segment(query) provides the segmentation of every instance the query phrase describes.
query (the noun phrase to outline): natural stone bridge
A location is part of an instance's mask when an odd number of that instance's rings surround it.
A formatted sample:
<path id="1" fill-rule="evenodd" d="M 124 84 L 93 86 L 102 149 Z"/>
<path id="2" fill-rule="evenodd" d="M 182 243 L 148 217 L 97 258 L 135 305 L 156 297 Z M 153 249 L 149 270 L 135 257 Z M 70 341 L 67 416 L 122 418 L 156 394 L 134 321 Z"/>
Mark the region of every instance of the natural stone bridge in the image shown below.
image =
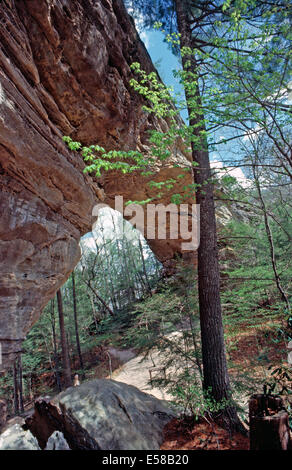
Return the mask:
<path id="1" fill-rule="evenodd" d="M 151 128 L 166 129 L 167 123 L 148 116 L 142 109 L 142 99 L 128 86 L 131 75 L 129 65 L 136 60 L 148 73 L 154 69 L 149 56 L 135 29 L 132 19 L 128 15 L 121 0 L 3 0 L 0 4 L 0 258 L 0 342 L 2 346 L 3 366 L 9 365 L 21 347 L 21 342 L 30 328 L 40 315 L 43 308 L 67 279 L 80 257 L 79 238 L 92 229 L 92 207 L 101 199 L 113 206 L 114 195 L 121 195 L 131 200 L 151 197 L 151 190 L 139 174 L 124 175 L 106 172 L 98 181 L 82 173 L 84 166 L 81 157 L 68 151 L 62 141 L 62 136 L 67 135 L 86 144 L 99 143 L 107 148 L 136 149 L 148 153 L 147 130 Z M 166 262 L 180 251 L 180 240 L 151 240 L 151 247 L 161 261 Z M 173 176 L 178 170 L 167 162 L 157 173 L 156 179 L 160 181 Z M 174 158 L 186 162 L 183 148 L 178 144 Z M 188 174 L 182 184 L 191 182 Z"/>

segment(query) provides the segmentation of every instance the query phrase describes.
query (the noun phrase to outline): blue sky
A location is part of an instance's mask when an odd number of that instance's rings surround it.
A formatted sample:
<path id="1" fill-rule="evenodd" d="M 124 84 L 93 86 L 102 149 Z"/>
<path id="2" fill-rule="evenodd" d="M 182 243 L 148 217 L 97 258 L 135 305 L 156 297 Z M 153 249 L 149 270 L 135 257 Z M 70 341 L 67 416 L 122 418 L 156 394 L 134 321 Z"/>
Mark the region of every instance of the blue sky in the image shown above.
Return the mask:
<path id="1" fill-rule="evenodd" d="M 144 43 L 152 59 L 153 63 L 161 62 L 158 68 L 162 78 L 165 84 L 174 86 L 177 91 L 181 91 L 181 87 L 177 81 L 173 76 L 173 70 L 179 68 L 179 63 L 178 58 L 174 55 L 170 49 L 169 45 L 163 41 L 164 35 L 159 31 L 149 31 L 145 32 L 142 32 L 140 36 Z"/>
<path id="2" fill-rule="evenodd" d="M 168 44 L 164 40 L 164 35 L 162 32 L 155 30 L 140 30 L 140 36 L 148 51 L 154 64 L 156 65 L 161 78 L 166 85 L 173 87 L 175 93 L 180 93 L 184 100 L 184 94 L 183 89 L 178 80 L 173 76 L 173 71 L 180 69 L 180 63 L 178 58 L 172 52 Z M 216 152 L 210 152 L 211 160 L 217 161 L 221 159 Z M 187 121 L 187 112 L 185 109 L 181 114 L 184 120 Z M 140 29 L 138 25 L 138 30 Z"/>
<path id="3" fill-rule="evenodd" d="M 180 93 L 183 99 L 184 97 L 183 90 L 178 80 L 174 76 L 172 71 L 180 69 L 180 64 L 178 58 L 174 55 L 170 49 L 169 45 L 163 40 L 164 36 L 162 32 L 154 30 L 148 30 L 140 33 L 140 36 L 144 43 L 150 55 L 153 62 L 156 66 L 161 78 L 166 85 L 173 87 L 175 93 Z M 184 120 L 187 120 L 187 113 L 188 112 L 184 111 L 181 113 Z"/>
<path id="4" fill-rule="evenodd" d="M 173 74 L 173 70 L 178 70 L 180 67 L 179 59 L 173 54 L 168 44 L 164 40 L 164 35 L 162 32 L 155 30 L 143 30 L 138 23 L 138 29 L 140 36 L 148 51 L 154 64 L 156 65 L 161 78 L 166 85 L 173 87 L 175 93 L 180 93 L 183 99 L 184 95 L 183 89 Z M 234 157 L 233 153 L 238 145 L 235 141 L 229 146 L 218 145 L 218 150 L 214 152 L 210 152 L 210 158 L 214 163 L 215 166 L 219 168 L 222 166 L 222 160 L 229 159 L 227 160 L 232 161 Z M 235 176 L 242 181 L 244 179 L 244 175 L 240 169 L 234 169 L 232 175 Z M 187 112 L 186 110 L 181 113 L 184 120 L 187 121 Z M 224 137 L 221 130 L 217 138 L 219 140 Z"/>

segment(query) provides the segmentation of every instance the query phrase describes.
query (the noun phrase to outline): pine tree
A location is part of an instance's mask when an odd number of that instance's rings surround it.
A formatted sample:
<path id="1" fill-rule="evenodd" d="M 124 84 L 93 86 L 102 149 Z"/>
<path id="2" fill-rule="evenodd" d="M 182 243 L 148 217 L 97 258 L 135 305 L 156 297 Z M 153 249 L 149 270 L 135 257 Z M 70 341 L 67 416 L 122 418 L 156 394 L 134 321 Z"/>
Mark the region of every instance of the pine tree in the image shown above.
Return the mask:
<path id="1" fill-rule="evenodd" d="M 77 351 L 79 359 L 80 368 L 82 371 L 82 375 L 84 379 L 84 367 L 81 350 L 80 344 L 79 329 L 78 323 L 77 304 L 76 294 L 75 281 L 75 275 L 74 270 L 71 275 L 72 281 L 72 292 L 73 304 L 74 320 L 75 334 Z"/>
<path id="2" fill-rule="evenodd" d="M 72 386 L 71 369 L 69 355 L 68 346 L 65 327 L 64 319 L 64 315 L 61 290 L 60 288 L 57 292 L 57 298 L 59 317 L 60 334 L 61 342 L 62 355 L 63 369 L 63 380 L 65 388 Z"/>

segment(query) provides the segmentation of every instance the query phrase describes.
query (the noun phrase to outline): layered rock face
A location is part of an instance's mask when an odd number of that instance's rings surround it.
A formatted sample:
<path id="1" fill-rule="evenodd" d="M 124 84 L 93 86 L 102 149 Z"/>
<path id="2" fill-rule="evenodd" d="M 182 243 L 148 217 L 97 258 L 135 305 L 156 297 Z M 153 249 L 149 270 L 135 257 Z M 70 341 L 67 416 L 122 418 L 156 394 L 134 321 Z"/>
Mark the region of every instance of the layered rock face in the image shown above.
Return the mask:
<path id="1" fill-rule="evenodd" d="M 137 60 L 148 73 L 154 69 L 144 45 L 139 39 L 132 20 L 128 15 L 121 0 L 3 0 L 0 4 L 0 251 L 0 342 L 2 349 L 2 366 L 6 367 L 20 350 L 22 340 L 49 300 L 68 277 L 80 257 L 79 238 L 92 229 L 92 208 L 101 198 L 113 206 L 115 194 L 125 196 L 125 200 L 149 197 L 147 182 L 138 175 L 124 176 L 106 173 L 98 182 L 82 173 L 84 166 L 81 157 L 68 151 L 60 139 L 66 134 L 85 144 L 99 143 L 107 148 L 136 149 L 147 152 L 147 130 L 154 127 L 158 129 L 166 128 L 167 122 L 154 120 L 143 112 L 141 98 L 130 89 L 129 81 L 131 77 L 130 64 Z M 160 260 L 167 261 L 180 251 L 180 240 L 152 240 L 150 244 Z M 178 170 L 166 165 L 158 174 L 157 178 L 172 177 Z M 179 145 L 174 158 L 186 160 Z M 182 184 L 190 182 L 189 175 Z"/>

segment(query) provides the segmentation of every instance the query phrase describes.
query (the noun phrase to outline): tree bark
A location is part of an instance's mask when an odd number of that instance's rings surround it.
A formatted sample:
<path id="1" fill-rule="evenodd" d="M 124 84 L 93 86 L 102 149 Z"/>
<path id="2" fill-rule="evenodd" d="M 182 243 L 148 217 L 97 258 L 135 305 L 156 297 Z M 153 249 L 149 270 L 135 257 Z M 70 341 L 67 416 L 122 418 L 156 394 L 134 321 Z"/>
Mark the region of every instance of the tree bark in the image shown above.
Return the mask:
<path id="1" fill-rule="evenodd" d="M 86 285 L 87 285 L 96 297 L 104 307 L 107 312 L 113 317 L 115 316 L 114 312 L 112 310 L 106 303 L 99 295 L 96 290 L 96 289 L 93 288 L 91 284 L 91 280 L 87 281 L 85 280 Z"/>
<path id="2" fill-rule="evenodd" d="M 139 235 L 138 234 L 138 239 L 140 254 L 142 262 L 143 270 L 145 279 L 147 284 L 148 292 L 150 295 L 151 297 L 152 295 L 151 288 L 146 268 L 144 255 L 142 243 Z"/>
<path id="3" fill-rule="evenodd" d="M 18 356 L 17 363 L 18 384 L 19 405 L 19 409 L 20 413 L 23 413 L 24 412 L 23 393 L 23 378 L 22 365 L 22 361 L 21 352 Z"/>
<path id="4" fill-rule="evenodd" d="M 196 201 L 200 206 L 200 244 L 198 250 L 198 283 L 203 369 L 203 387 L 206 392 L 210 392 L 213 399 L 217 402 L 230 401 L 218 415 L 214 416 L 222 425 L 230 431 L 240 430 L 244 433 L 244 429 L 238 417 L 235 406 L 231 400 L 231 390 L 227 366 L 220 296 L 220 279 L 218 257 L 215 211 L 213 191 L 213 186 L 210 181 L 211 176 L 208 147 L 205 135 L 204 117 L 201 113 L 201 102 L 199 86 L 194 84 L 194 80 L 199 71 L 195 56 L 191 54 L 182 56 L 183 70 L 190 75 L 195 88 L 191 93 L 186 86 L 185 91 L 190 121 L 190 125 L 193 129 L 193 135 L 197 137 L 197 142 L 192 142 L 192 158 L 197 164 L 193 171 L 195 184 L 197 184 Z M 175 0 L 178 28 L 180 35 L 180 47 L 194 48 L 190 24 L 187 0 Z M 193 118 L 194 112 L 190 104 L 191 100 L 196 101 L 199 113 Z"/>
<path id="5" fill-rule="evenodd" d="M 270 254 L 271 262 L 275 278 L 276 285 L 280 293 L 282 300 L 286 303 L 287 311 L 290 312 L 291 310 L 289 300 L 287 295 L 282 286 L 280 277 L 278 272 L 275 251 L 274 245 L 273 234 L 270 226 L 268 214 L 266 207 L 265 201 L 262 193 L 259 176 L 255 164 L 252 165 L 253 174 L 260 202 L 261 208 L 263 213 L 266 233 L 269 244 L 270 250 Z"/>
<path id="6" fill-rule="evenodd" d="M 59 317 L 60 334 L 61 342 L 62 355 L 63 369 L 63 380 L 65 388 L 72 386 L 71 373 L 71 369 L 70 365 L 68 349 L 66 335 L 64 320 L 64 315 L 63 308 L 61 291 L 59 289 L 57 292 L 57 297 Z"/>
<path id="7" fill-rule="evenodd" d="M 51 302 L 51 319 L 52 335 L 53 339 L 54 357 L 54 366 L 55 378 L 58 391 L 61 391 L 60 373 L 58 353 L 57 346 L 56 330 L 55 323 L 55 316 L 54 299 L 52 299 Z"/>
<path id="8" fill-rule="evenodd" d="M 252 396 L 249 403 L 250 435 L 250 450 L 286 450 L 291 449 L 291 440 L 288 419 L 288 413 L 284 410 L 282 400 L 280 397 L 269 395 L 264 395 L 258 394 Z"/>
<path id="9" fill-rule="evenodd" d="M 14 412 L 17 416 L 19 413 L 19 395 L 18 382 L 17 363 L 17 358 L 14 362 L 13 367 L 13 374 L 14 392 Z"/>
<path id="10" fill-rule="evenodd" d="M 75 275 L 73 270 L 72 275 L 72 291 L 73 301 L 74 319 L 75 331 L 76 343 L 79 360 L 80 368 L 82 371 L 82 377 L 84 380 L 84 367 L 81 350 L 80 344 L 79 331 L 78 321 L 77 308 L 76 294 L 75 279 Z"/>

